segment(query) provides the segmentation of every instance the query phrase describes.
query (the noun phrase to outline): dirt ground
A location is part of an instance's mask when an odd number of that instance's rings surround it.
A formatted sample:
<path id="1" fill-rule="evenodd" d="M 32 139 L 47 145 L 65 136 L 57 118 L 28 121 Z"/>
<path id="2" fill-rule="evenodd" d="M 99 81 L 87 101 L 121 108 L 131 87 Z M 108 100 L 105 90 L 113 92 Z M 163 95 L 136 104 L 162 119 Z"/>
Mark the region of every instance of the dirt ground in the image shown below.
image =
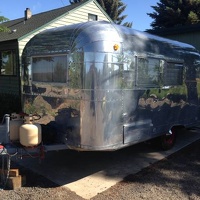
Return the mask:
<path id="1" fill-rule="evenodd" d="M 199 140 L 178 152 L 144 169 L 136 174 L 131 174 L 122 181 L 104 192 L 99 194 L 90 200 L 138 200 L 142 199 L 149 200 L 174 200 L 178 199 L 185 200 L 200 200 L 200 140 Z M 84 199 L 67 189 L 68 188 L 61 187 L 50 181 L 44 177 L 34 173 L 31 171 L 15 164 L 17 163 L 12 163 L 12 167 L 19 167 L 22 174 L 26 175 L 27 179 L 26 184 L 24 187 L 14 190 L 5 189 L 0 191 L 0 199 L 9 200 L 41 200 L 45 199 L 52 200 L 58 199 L 59 200 L 82 200 Z"/>

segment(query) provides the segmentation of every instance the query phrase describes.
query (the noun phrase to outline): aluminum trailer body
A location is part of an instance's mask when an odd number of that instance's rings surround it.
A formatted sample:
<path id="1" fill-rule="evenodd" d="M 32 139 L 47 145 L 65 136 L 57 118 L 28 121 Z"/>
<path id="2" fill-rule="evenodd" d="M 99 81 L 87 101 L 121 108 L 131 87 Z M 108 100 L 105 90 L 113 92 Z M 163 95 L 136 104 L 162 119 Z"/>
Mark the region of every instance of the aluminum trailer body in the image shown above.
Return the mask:
<path id="1" fill-rule="evenodd" d="M 200 57 L 198 52 L 193 46 L 153 35 L 103 21 L 99 22 L 95 21 L 71 25 L 47 30 L 34 36 L 27 44 L 23 52 L 22 63 L 22 103 L 23 111 L 28 114 L 38 113 L 42 118 L 36 122 L 42 124 L 42 136 L 44 144 L 62 143 L 69 149 L 92 151 L 116 150 L 169 133 L 173 126 L 191 126 L 198 122 L 200 117 L 199 108 L 199 65 Z"/>

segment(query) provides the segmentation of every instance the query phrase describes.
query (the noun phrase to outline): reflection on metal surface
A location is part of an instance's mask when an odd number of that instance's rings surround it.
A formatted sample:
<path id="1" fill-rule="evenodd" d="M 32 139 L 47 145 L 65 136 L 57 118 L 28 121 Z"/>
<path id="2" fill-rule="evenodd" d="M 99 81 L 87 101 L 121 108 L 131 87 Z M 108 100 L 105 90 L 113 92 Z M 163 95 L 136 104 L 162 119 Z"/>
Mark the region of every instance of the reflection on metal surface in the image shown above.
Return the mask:
<path id="1" fill-rule="evenodd" d="M 120 148 L 155 137 L 168 132 L 175 125 L 189 126 L 199 120 L 199 63 L 200 59 L 198 52 L 190 45 L 154 36 L 127 28 L 105 22 L 88 22 L 45 31 L 37 35 L 30 40 L 23 52 L 23 79 L 22 84 L 24 113 L 36 113 L 42 116 L 38 122 L 43 125 L 43 143 L 63 143 L 69 148 L 83 150 L 110 150 Z"/>

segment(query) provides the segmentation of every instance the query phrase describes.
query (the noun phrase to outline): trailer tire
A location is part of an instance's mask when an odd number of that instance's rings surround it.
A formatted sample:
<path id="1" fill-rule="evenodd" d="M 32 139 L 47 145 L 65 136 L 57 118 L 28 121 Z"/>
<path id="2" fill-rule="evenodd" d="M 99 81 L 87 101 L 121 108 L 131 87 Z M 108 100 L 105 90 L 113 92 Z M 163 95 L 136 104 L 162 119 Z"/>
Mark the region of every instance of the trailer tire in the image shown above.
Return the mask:
<path id="1" fill-rule="evenodd" d="M 174 145 L 176 141 L 176 134 L 178 131 L 177 127 L 175 127 L 171 129 L 171 135 L 167 134 L 165 134 L 163 135 L 150 140 L 147 144 L 148 144 L 152 147 L 157 150 L 161 150 L 165 151 L 171 149 Z"/>
<path id="2" fill-rule="evenodd" d="M 176 141 L 176 132 L 175 128 L 172 128 L 171 130 L 171 134 L 169 135 L 170 134 L 166 134 L 160 137 L 160 146 L 162 150 L 167 150 L 171 149 L 174 145 Z"/>

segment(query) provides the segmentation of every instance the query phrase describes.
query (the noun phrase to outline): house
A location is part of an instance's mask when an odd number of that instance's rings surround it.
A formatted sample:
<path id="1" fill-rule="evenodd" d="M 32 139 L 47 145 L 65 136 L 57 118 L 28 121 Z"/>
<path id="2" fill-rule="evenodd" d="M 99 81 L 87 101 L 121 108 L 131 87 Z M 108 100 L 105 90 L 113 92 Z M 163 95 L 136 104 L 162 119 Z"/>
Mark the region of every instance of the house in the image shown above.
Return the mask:
<path id="1" fill-rule="evenodd" d="M 102 7 L 98 4 L 96 0 L 85 0 L 78 3 L 63 7 L 38 14 L 32 15 L 31 10 L 28 8 L 25 10 L 24 17 L 17 19 L 5 22 L 2 24 L 10 29 L 10 32 L 0 32 L 0 106 L 0 118 L 4 113 L 9 113 L 15 111 L 17 112 L 21 110 L 20 86 L 21 60 L 21 56 L 24 48 L 26 44 L 34 35 L 47 29 L 58 27 L 66 25 L 94 20 L 97 21 L 108 21 L 113 22 L 110 18 L 104 11 Z"/>
<path id="2" fill-rule="evenodd" d="M 153 30 L 148 30 L 149 33 L 157 35 L 174 40 L 175 40 L 193 45 L 199 52 L 200 50 L 200 41 L 199 37 L 200 33 L 200 24 L 191 24 L 193 25 L 177 26 L 170 28 L 165 28 Z"/>

